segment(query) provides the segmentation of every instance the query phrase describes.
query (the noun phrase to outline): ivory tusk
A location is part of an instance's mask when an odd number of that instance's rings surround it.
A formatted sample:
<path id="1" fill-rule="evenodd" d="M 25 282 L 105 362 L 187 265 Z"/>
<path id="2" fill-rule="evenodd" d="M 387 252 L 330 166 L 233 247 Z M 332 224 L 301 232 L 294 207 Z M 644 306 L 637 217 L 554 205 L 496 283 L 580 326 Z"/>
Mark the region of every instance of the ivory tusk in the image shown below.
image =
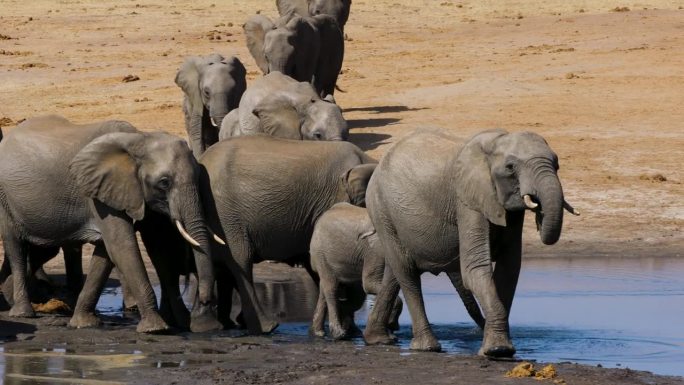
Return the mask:
<path id="1" fill-rule="evenodd" d="M 178 219 L 175 222 L 178 230 L 185 240 L 187 241 L 192 245 L 198 247 L 201 245 L 189 235 L 183 227 L 183 226 Z"/>
<path id="2" fill-rule="evenodd" d="M 536 209 L 538 206 L 538 204 L 532 201 L 531 196 L 527 194 L 523 196 L 523 199 L 526 206 L 531 209 Z"/>
<path id="3" fill-rule="evenodd" d="M 220 244 L 225 246 L 226 244 L 226 242 L 213 232 L 211 229 L 207 228 L 207 229 L 212 236 L 215 241 Z"/>
<path id="4" fill-rule="evenodd" d="M 211 124 L 215 127 L 219 127 L 218 126 L 213 117 L 210 117 Z"/>
<path id="5" fill-rule="evenodd" d="M 572 214 L 576 216 L 580 216 L 580 212 L 572 207 L 569 203 L 564 200 L 563 203 L 563 208 L 565 209 Z"/>

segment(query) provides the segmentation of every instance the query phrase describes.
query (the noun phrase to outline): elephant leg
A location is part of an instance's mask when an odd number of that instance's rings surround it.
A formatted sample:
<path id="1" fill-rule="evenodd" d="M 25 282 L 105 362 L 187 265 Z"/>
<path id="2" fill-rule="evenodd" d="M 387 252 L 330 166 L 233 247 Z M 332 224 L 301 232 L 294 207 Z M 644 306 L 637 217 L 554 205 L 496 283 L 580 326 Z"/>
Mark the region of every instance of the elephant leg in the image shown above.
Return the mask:
<path id="1" fill-rule="evenodd" d="M 10 317 L 35 317 L 35 313 L 30 302 L 27 283 L 28 279 L 28 244 L 24 242 L 14 235 L 6 232 L 3 236 L 3 241 L 5 258 L 9 260 L 12 273 L 13 289 L 13 304 L 9 314 Z"/>
<path id="2" fill-rule="evenodd" d="M 95 308 L 109 276 L 114 266 L 107 254 L 104 245 L 98 244 L 93 251 L 87 276 L 74 308 L 74 313 L 68 325 L 75 328 L 97 327 L 101 322 L 95 313 Z"/>
<path id="3" fill-rule="evenodd" d="M 383 275 L 382 271 L 387 269 L 374 269 L 374 271 L 366 271 L 366 264 L 364 264 L 363 276 L 362 280 L 364 293 L 376 295 L 381 290 Z M 392 308 L 387 326 L 391 331 L 395 331 L 399 329 L 399 320 L 403 307 L 403 300 L 397 295 L 394 300 L 394 304 Z M 377 273 L 378 270 L 381 273 Z"/>
<path id="4" fill-rule="evenodd" d="M 82 289 L 84 284 L 82 262 L 82 245 L 69 245 L 62 247 L 65 265 L 67 287 L 73 295 L 77 295 Z"/>
<path id="5" fill-rule="evenodd" d="M 447 272 L 449 278 L 464 304 L 465 307 L 468 313 L 475 323 L 483 330 L 485 326 L 485 320 L 472 292 L 464 287 L 459 266 L 458 270 Z"/>
<path id="6" fill-rule="evenodd" d="M 361 283 L 354 283 L 345 285 L 347 300 L 342 304 L 340 313 L 342 317 L 342 325 L 348 337 L 357 337 L 362 334 L 355 322 L 354 314 L 364 305 L 366 294 Z"/>
<path id="7" fill-rule="evenodd" d="M 390 344 L 396 342 L 396 337 L 390 334 L 387 327 L 391 316 L 393 303 L 398 296 L 399 290 L 399 284 L 389 266 L 385 271 L 382 282 L 382 285 L 376 295 L 374 306 L 369 315 L 364 333 L 364 339 L 366 343 L 370 345 L 379 344 Z"/>
<path id="8" fill-rule="evenodd" d="M 319 286 L 319 293 L 316 307 L 314 313 L 311 327 L 310 328 L 310 334 L 311 334 L 317 337 L 325 337 L 324 323 L 326 316 L 327 312 L 327 308 L 325 296 L 323 292 Z"/>
<path id="9" fill-rule="evenodd" d="M 343 327 L 341 317 L 339 303 L 339 284 L 333 275 L 325 269 L 321 269 L 319 272 L 320 278 L 320 286 L 319 290 L 323 293 L 326 303 L 328 314 L 329 334 L 335 340 L 343 339 L 347 337 L 345 328 Z"/>
<path id="10" fill-rule="evenodd" d="M 156 298 L 147 274 L 138 245 L 133 226 L 129 218 L 124 214 L 112 213 L 110 208 L 94 200 L 95 208 L 98 213 L 98 226 L 101 230 L 107 252 L 116 266 L 125 278 L 137 301 L 141 319 L 136 329 L 139 332 L 150 333 L 166 331 L 170 328 L 157 312 Z"/>
<path id="11" fill-rule="evenodd" d="M 230 329 L 238 327 L 231 319 L 230 316 L 232 309 L 232 304 L 233 292 L 235 288 L 235 284 L 229 271 L 217 271 L 216 289 L 217 291 L 217 314 L 219 322 L 222 324 L 224 329 Z"/>
<path id="12" fill-rule="evenodd" d="M 117 268 L 117 274 L 122 291 L 122 308 L 125 313 L 138 313 L 139 311 L 138 304 L 136 299 L 130 286 L 121 272 Z"/>
<path id="13" fill-rule="evenodd" d="M 522 231 L 524 219 L 524 212 L 519 213 L 508 213 L 507 220 L 507 226 L 495 240 L 493 244 L 500 245 L 493 252 L 496 263 L 493 273 L 493 278 L 496 285 L 498 296 L 501 300 L 508 315 L 510 313 L 514 296 L 516 290 L 521 267 L 522 239 Z"/>
<path id="14" fill-rule="evenodd" d="M 241 300 L 242 308 L 242 312 L 249 331 L 253 334 L 265 334 L 270 333 L 279 325 L 276 321 L 266 316 L 260 305 L 253 282 L 253 264 L 252 247 L 245 233 L 244 234 L 230 236 L 229 244 L 232 257 L 227 260 L 228 266 L 236 281 Z"/>
<path id="15" fill-rule="evenodd" d="M 501 357 L 509 357 L 516 353 L 510 338 L 507 308 L 501 300 L 493 277 L 490 235 L 490 224 L 481 214 L 460 204 L 458 209 L 460 266 L 464 281 L 465 287 L 471 290 L 481 307 L 486 320 L 485 324 L 483 341 L 479 354 L 488 356 Z"/>
<path id="16" fill-rule="evenodd" d="M 410 345 L 410 350 L 429 351 L 441 351 L 441 346 L 432 331 L 426 315 L 422 292 L 420 277 L 420 273 L 412 269 L 393 265 L 392 269 L 401 288 L 411 317 L 412 323 L 413 338 Z"/>

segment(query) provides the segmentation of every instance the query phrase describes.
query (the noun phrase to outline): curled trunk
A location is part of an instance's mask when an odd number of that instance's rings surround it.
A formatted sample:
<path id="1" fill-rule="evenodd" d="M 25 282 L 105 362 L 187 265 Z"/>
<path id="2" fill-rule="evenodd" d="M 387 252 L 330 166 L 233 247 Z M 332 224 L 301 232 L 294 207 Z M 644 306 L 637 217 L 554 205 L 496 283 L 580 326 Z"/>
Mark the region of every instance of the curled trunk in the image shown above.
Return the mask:
<path id="1" fill-rule="evenodd" d="M 539 174 L 536 181 L 537 193 L 537 197 L 541 206 L 540 236 L 543 243 L 549 245 L 555 244 L 560 237 L 563 219 L 563 191 L 559 180 L 552 168 Z"/>

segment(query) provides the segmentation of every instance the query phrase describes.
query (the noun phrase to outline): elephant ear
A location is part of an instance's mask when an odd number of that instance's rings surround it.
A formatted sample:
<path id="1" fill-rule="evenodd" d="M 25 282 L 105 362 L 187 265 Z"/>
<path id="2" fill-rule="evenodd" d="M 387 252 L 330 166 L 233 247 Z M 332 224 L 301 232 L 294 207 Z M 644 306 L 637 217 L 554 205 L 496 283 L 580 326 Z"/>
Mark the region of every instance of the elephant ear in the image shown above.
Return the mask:
<path id="1" fill-rule="evenodd" d="M 261 69 L 264 74 L 268 74 L 268 63 L 265 56 L 264 49 L 264 40 L 267 32 L 275 28 L 275 26 L 271 20 L 267 17 L 262 15 L 255 15 L 250 17 L 243 27 L 246 37 L 247 46 L 257 65 Z"/>
<path id="2" fill-rule="evenodd" d="M 453 185 L 455 186 L 458 198 L 468 207 L 483 214 L 490 222 L 500 226 L 506 226 L 506 213 L 504 208 L 497 198 L 496 188 L 492 179 L 488 158 L 494 148 L 494 141 L 508 132 L 502 130 L 490 130 L 478 134 L 471 138 L 459 152 L 454 163 Z"/>
<path id="3" fill-rule="evenodd" d="M 361 207 L 365 207 L 365 202 L 366 190 L 370 179 L 377 165 L 376 163 L 365 163 L 353 167 L 342 175 L 342 181 L 351 204 Z"/>
<path id="4" fill-rule="evenodd" d="M 300 115 L 290 99 L 282 95 L 274 95 L 273 94 L 264 98 L 253 110 L 253 114 L 258 117 L 260 131 L 275 137 L 298 140 L 302 140 L 301 125 L 302 124 Z"/>
<path id="5" fill-rule="evenodd" d="M 200 69 L 204 62 L 204 59 L 198 56 L 192 56 L 187 58 L 178 71 L 175 78 L 175 82 L 183 91 L 186 95 L 189 101 L 190 113 L 193 115 L 202 115 L 204 107 L 201 96 L 201 91 L 199 85 Z"/>
<path id="6" fill-rule="evenodd" d="M 82 149 L 71 162 L 69 168 L 71 175 L 75 178 L 76 186 L 84 196 L 97 200 L 117 210 L 124 211 L 133 219 L 139 221 L 144 217 L 145 205 L 143 190 L 138 177 L 138 169 L 136 159 L 142 151 L 144 133 L 111 133 L 96 138 Z"/>

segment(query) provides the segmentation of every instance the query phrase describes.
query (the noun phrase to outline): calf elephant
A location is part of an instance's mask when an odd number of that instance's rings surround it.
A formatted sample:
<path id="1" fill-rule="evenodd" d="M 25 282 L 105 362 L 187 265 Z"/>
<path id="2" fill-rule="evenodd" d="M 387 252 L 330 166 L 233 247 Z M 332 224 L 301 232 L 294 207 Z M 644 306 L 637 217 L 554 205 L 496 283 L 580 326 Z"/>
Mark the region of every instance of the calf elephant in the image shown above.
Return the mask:
<path id="1" fill-rule="evenodd" d="M 213 271 L 210 256 L 209 238 L 197 186 L 199 176 L 197 163 L 185 142 L 167 133 L 142 133 L 126 122 L 113 121 L 77 126 L 60 116 L 48 116 L 26 120 L 0 141 L 0 226 L 5 252 L 13 271 L 14 302 L 9 315 L 15 317 L 35 316 L 26 289 L 27 253 L 29 245 L 51 247 L 72 244 L 95 243 L 95 248 L 84 287 L 79 296 L 70 325 L 77 327 L 98 325 L 94 310 L 105 281 L 115 264 L 125 277 L 137 302 L 141 317 L 137 330 L 141 332 L 156 332 L 168 329 L 168 324 L 158 315 L 155 296 L 147 276 L 135 235 L 134 225 L 151 220 L 153 212 L 164 216 L 169 223 L 175 223 L 179 232 L 192 245 L 200 283 L 200 303 L 193 311 L 194 329 L 204 330 L 219 327 L 212 309 Z"/>
<path id="2" fill-rule="evenodd" d="M 332 16 L 343 31 L 348 19 L 352 0 L 276 0 L 276 5 L 281 16 L 291 13 L 296 13 L 303 16 L 313 16 L 321 14 Z"/>
<path id="3" fill-rule="evenodd" d="M 385 250 L 385 257 L 394 276 L 384 281 L 364 333 L 367 343 L 388 343 L 393 340 L 384 326 L 390 314 L 393 301 L 400 287 L 410 312 L 413 325 L 412 349 L 434 351 L 441 349 L 426 318 L 420 282 L 421 272 L 462 274 L 465 287 L 472 291 L 483 310 L 486 321 L 480 354 L 488 356 L 511 356 L 516 352 L 510 339 L 508 320 L 520 270 L 522 227 L 526 208 L 535 212 L 542 242 L 553 245 L 560 237 L 564 208 L 575 212 L 565 201 L 558 175 L 558 158 L 541 136 L 529 132 L 509 133 L 500 129 L 477 134 L 461 148 L 453 137 L 438 131 L 421 131 L 405 137 L 389 150 L 378 166 L 368 188 L 367 199 L 369 213 Z"/>
<path id="4" fill-rule="evenodd" d="M 310 84 L 297 81 L 279 72 L 272 72 L 254 82 L 243 95 L 237 111 L 233 110 L 224 120 L 221 129 L 220 136 L 221 140 L 231 137 L 264 133 L 281 138 L 303 140 L 346 140 L 348 136 L 348 127 L 339 107 L 331 96 L 321 99 L 315 92 Z"/>
<path id="5" fill-rule="evenodd" d="M 185 123 L 193 153 L 197 158 L 210 146 L 218 141 L 218 133 L 224 118 L 229 112 L 237 107 L 246 88 L 246 69 L 237 57 L 232 56 L 227 59 L 218 54 L 212 54 L 204 57 L 196 56 L 188 57 L 178 71 L 174 81 L 184 91 L 183 111 L 185 116 Z"/>
<path id="6" fill-rule="evenodd" d="M 381 286 L 385 268 L 384 251 L 366 209 L 345 203 L 337 203 L 319 218 L 315 226 L 310 249 L 312 269 L 320 276 L 320 288 L 319 299 L 312 326 L 312 331 L 315 335 L 322 336 L 325 316 L 327 310 L 331 337 L 335 339 L 351 337 L 356 329 L 353 322 L 353 313 L 361 307 L 366 294 L 377 294 Z M 484 329 L 484 319 L 471 292 L 464 287 L 460 276 L 451 276 L 456 290 L 464 302 L 466 309 L 478 326 Z M 388 325 L 390 330 L 398 330 L 398 320 L 402 307 L 401 301 L 397 296 Z M 341 302 L 340 297 L 345 297 L 347 301 Z"/>
<path id="7" fill-rule="evenodd" d="M 276 70 L 299 81 L 310 82 L 321 97 L 334 94 L 336 82 L 341 69 L 344 55 L 344 42 L 342 33 L 336 22 L 332 17 L 325 15 L 306 17 L 293 14 L 288 14 L 273 21 L 262 15 L 256 15 L 250 18 L 244 25 L 248 49 L 259 67 L 265 75 Z"/>
<path id="8" fill-rule="evenodd" d="M 309 266 L 308 254 L 314 223 L 329 207 L 338 202 L 350 202 L 357 205 L 364 205 L 366 185 L 375 166 L 375 161 L 367 156 L 356 146 L 347 142 L 320 142 L 285 140 L 264 135 L 256 135 L 228 139 L 218 143 L 205 152 L 200 161 L 206 171 L 201 190 L 210 226 L 223 230 L 219 236 L 227 241 L 228 248 L 217 244 L 213 254 L 216 261 L 229 269 L 235 279 L 241 298 L 243 316 L 251 333 L 268 333 L 277 327 L 277 323 L 265 315 L 255 296 L 252 271 L 254 263 L 265 260 L 296 262 Z"/>

